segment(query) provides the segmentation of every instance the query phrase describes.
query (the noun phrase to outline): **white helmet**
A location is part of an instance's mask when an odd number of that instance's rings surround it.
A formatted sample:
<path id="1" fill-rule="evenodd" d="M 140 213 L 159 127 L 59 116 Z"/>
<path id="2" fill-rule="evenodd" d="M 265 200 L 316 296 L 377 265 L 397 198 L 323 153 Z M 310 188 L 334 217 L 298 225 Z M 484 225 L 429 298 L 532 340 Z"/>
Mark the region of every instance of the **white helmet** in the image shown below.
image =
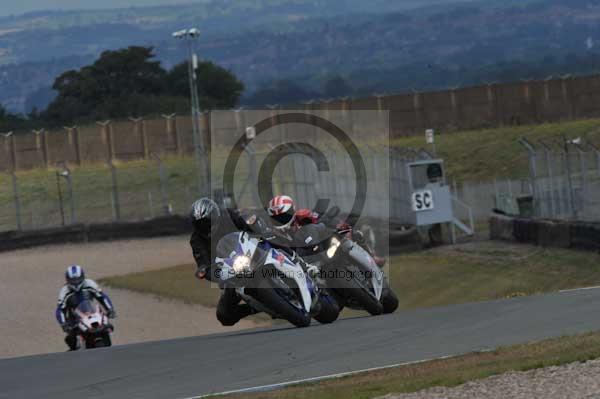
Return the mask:
<path id="1" fill-rule="evenodd" d="M 69 287 L 78 292 L 82 287 L 85 279 L 85 274 L 82 267 L 78 265 L 72 265 L 67 268 L 65 275 L 66 282 Z"/>
<path id="2" fill-rule="evenodd" d="M 285 195 L 280 195 L 282 196 L 277 196 L 270 200 L 269 205 L 267 211 L 270 217 L 280 225 L 275 228 L 285 228 L 289 227 L 292 223 L 294 219 L 295 211 L 294 202 L 292 198 Z"/>

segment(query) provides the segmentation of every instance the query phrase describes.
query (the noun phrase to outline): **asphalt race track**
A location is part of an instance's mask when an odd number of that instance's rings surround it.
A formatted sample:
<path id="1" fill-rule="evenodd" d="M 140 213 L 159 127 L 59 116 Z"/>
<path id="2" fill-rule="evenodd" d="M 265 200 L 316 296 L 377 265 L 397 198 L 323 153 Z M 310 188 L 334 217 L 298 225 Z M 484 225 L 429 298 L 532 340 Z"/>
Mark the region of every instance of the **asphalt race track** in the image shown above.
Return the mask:
<path id="1" fill-rule="evenodd" d="M 398 312 L 392 315 L 341 320 L 331 325 L 316 325 L 303 329 L 289 328 L 259 329 L 242 332 L 122 346 L 104 349 L 0 360 L 0 398 L 186 398 L 204 394 L 253 387 L 455 354 L 600 329 L 600 289 L 589 289 L 538 296 L 460 305 L 407 312 Z"/>

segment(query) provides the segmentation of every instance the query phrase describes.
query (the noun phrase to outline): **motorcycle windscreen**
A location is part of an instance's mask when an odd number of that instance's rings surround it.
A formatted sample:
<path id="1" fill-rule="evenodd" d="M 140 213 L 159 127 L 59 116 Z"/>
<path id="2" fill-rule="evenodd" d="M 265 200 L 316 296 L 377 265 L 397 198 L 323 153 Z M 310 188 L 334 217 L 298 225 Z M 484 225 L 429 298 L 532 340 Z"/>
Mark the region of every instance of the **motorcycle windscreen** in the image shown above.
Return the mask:
<path id="1" fill-rule="evenodd" d="M 92 314 L 97 312 L 97 307 L 95 303 L 93 301 L 89 300 L 84 300 L 77 306 L 77 310 L 81 313 L 86 314 Z"/>
<path id="2" fill-rule="evenodd" d="M 216 257 L 224 259 L 229 259 L 239 255 L 248 255 L 249 251 L 252 256 L 252 262 L 259 265 L 263 263 L 267 256 L 267 251 L 261 247 L 265 245 L 264 243 L 258 243 L 256 239 L 252 239 L 247 234 L 240 232 L 235 232 L 225 235 L 218 243 L 216 249 Z"/>

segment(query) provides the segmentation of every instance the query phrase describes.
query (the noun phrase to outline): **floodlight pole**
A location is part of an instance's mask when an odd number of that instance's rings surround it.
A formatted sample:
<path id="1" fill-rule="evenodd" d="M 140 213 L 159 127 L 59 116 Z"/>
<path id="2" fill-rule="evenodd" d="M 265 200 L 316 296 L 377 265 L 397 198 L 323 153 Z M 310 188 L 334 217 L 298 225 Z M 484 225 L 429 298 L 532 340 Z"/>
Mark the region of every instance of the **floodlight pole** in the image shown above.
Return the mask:
<path id="1" fill-rule="evenodd" d="M 201 112 L 200 108 L 197 84 L 196 68 L 197 66 L 197 57 L 194 50 L 194 41 L 199 37 L 199 32 L 196 28 L 174 32 L 172 36 L 177 39 L 185 40 L 188 54 L 188 76 L 190 91 L 191 108 L 193 141 L 198 190 L 199 195 L 208 195 L 207 191 L 205 187 L 208 182 L 209 177 L 208 172 L 207 155 L 201 137 L 201 130 L 199 125 L 199 121 Z"/>

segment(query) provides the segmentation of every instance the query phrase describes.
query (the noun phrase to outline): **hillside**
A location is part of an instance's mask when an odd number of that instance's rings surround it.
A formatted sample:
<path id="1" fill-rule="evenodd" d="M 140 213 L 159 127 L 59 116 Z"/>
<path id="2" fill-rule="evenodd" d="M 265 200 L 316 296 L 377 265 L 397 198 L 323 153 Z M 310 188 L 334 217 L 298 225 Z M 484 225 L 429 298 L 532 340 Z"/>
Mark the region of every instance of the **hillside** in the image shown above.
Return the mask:
<path id="1" fill-rule="evenodd" d="M 23 110 L 26 99 L 34 90 L 50 86 L 57 68 L 45 68 L 50 62 L 65 69 L 76 67 L 103 50 L 135 44 L 156 46 L 159 58 L 169 67 L 184 57 L 184 48 L 169 37 L 171 32 L 182 27 L 195 25 L 202 29 L 203 35 L 198 45 L 200 55 L 233 70 L 245 83 L 249 94 L 280 79 L 292 78 L 314 93 L 332 74 L 341 74 L 350 83 L 349 95 L 431 89 L 525 78 L 544 78 L 551 74 L 590 73 L 598 70 L 600 31 L 600 0 L 483 1 L 433 0 L 400 2 L 345 0 L 341 3 L 322 0 L 278 0 L 210 1 L 206 0 L 189 5 L 92 11 L 46 12 L 0 18 L 0 65 L 0 102 L 10 105 L 12 109 Z M 18 63 L 17 69 L 5 64 Z"/>

